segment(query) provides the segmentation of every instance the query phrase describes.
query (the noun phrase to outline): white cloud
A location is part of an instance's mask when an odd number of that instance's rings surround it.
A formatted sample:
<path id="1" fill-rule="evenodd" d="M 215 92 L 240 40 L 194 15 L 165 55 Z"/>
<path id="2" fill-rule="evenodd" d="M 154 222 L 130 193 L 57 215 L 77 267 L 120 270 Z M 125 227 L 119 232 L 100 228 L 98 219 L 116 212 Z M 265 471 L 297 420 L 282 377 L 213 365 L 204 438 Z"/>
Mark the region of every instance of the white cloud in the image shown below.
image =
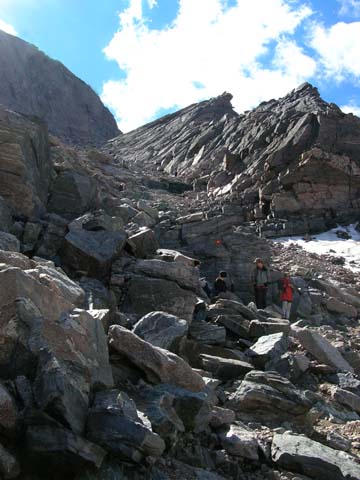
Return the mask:
<path id="1" fill-rule="evenodd" d="M 13 26 L 0 18 L 0 30 L 1 30 L 12 35 L 17 36 L 17 32 Z"/>
<path id="2" fill-rule="evenodd" d="M 360 105 L 356 105 L 356 104 L 351 102 L 351 103 L 347 105 L 341 106 L 341 110 L 345 113 L 352 113 L 357 116 L 360 117 Z"/>
<path id="3" fill-rule="evenodd" d="M 240 0 L 230 9 L 226 8 L 226 0 L 180 0 L 177 16 L 173 23 L 162 30 L 150 29 L 143 13 L 142 0 L 131 0 L 128 8 L 120 16 L 120 28 L 104 51 L 108 59 L 115 60 L 126 76 L 121 80 L 105 82 L 102 94 L 103 101 L 115 111 L 121 129 L 127 131 L 152 119 L 160 110 L 185 106 L 191 103 L 220 94 L 225 90 L 234 94 L 234 107 L 239 111 L 252 107 L 262 100 L 283 95 L 313 74 L 316 67 L 315 62 L 302 51 L 298 45 L 289 39 L 300 24 L 313 13 L 303 2 L 296 9 L 296 2 L 283 0 Z M 273 66 L 264 69 L 260 62 L 260 56 L 269 54 L 269 42 L 276 42 L 276 55 Z"/>
<path id="4" fill-rule="evenodd" d="M 316 50 L 320 57 L 320 61 L 322 65 L 325 75 L 329 77 L 333 77 L 338 81 L 343 81 L 348 75 L 360 76 L 360 22 L 355 22 L 349 23 L 339 22 L 328 28 L 319 25 L 314 28 L 312 35 L 311 45 Z"/>
<path id="5" fill-rule="evenodd" d="M 342 15 L 353 15 L 360 16 L 360 0 L 338 0 L 339 3 L 341 8 L 340 9 L 339 14 Z"/>

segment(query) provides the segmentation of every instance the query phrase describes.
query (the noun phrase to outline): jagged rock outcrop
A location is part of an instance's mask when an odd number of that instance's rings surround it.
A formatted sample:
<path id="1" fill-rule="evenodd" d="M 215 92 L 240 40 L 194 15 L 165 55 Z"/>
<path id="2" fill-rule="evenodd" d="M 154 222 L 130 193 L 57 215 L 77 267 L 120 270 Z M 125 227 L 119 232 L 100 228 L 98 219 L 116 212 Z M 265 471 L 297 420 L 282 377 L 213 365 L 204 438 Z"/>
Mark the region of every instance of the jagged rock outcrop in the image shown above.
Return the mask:
<path id="1" fill-rule="evenodd" d="M 67 142 L 79 145 L 101 145 L 107 140 L 119 134 L 114 118 L 95 93 L 88 85 L 73 74 L 61 63 L 50 58 L 32 45 L 0 30 L 0 104 L 10 109 L 29 115 L 35 115 L 48 124 L 50 132 Z"/>
<path id="2" fill-rule="evenodd" d="M 279 228 L 284 233 L 300 233 L 320 231 L 340 220 L 355 218 L 359 214 L 360 174 L 359 151 L 360 121 L 356 116 L 343 114 L 336 105 L 327 103 L 321 99 L 317 89 L 305 83 L 281 99 L 264 102 L 252 111 L 239 115 L 234 112 L 231 105 L 231 95 L 227 94 L 186 108 L 113 140 L 107 144 L 105 150 L 130 164 L 135 163 L 153 171 L 165 172 L 192 181 L 196 190 L 207 188 L 210 195 L 231 203 L 229 209 L 237 207 L 246 220 L 273 221 L 272 230 Z M 276 221 L 284 219 L 292 220 L 287 227 Z M 268 228 L 264 224 L 261 231 L 266 232 Z"/>

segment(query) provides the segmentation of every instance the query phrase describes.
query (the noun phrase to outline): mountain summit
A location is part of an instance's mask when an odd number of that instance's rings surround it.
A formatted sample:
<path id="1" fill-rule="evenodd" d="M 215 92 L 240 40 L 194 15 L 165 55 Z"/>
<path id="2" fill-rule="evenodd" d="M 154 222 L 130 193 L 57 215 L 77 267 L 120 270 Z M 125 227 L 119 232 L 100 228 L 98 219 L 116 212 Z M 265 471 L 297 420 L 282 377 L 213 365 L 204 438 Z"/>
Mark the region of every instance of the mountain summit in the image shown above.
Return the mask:
<path id="1" fill-rule="evenodd" d="M 8 34 L 0 30 L 0 103 L 6 107 L 24 114 L 36 116 L 47 122 L 50 132 L 69 143 L 80 145 L 101 145 L 107 140 L 119 134 L 115 120 L 109 110 L 104 106 L 96 93 L 86 84 L 69 71 L 63 64 L 48 57 L 34 46 L 18 38 Z"/>

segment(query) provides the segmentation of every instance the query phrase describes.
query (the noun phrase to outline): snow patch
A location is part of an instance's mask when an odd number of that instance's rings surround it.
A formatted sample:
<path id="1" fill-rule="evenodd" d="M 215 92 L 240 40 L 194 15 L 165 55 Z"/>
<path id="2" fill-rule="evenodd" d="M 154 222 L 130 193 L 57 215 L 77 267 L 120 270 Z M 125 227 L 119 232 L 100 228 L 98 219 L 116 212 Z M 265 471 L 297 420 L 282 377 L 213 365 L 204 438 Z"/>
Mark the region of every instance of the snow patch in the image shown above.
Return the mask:
<path id="1" fill-rule="evenodd" d="M 305 240 L 304 237 L 283 237 L 273 240 L 277 243 L 281 243 L 285 246 L 289 246 L 295 244 L 300 246 L 306 251 L 322 255 L 330 255 L 336 257 L 342 256 L 345 260 L 345 266 L 354 272 L 360 272 L 360 231 L 356 230 L 357 224 L 353 224 L 346 227 L 339 226 L 327 232 L 317 235 L 311 237 L 311 240 Z M 352 238 L 346 239 L 339 238 L 337 234 L 339 231 L 349 235 Z"/>

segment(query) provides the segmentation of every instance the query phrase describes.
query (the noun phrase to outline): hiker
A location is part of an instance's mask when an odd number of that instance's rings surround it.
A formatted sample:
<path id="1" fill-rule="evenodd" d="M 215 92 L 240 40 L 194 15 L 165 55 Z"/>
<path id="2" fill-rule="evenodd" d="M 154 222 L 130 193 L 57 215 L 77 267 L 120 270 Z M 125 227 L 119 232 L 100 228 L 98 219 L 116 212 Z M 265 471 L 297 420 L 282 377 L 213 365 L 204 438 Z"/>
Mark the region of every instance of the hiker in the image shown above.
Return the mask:
<path id="1" fill-rule="evenodd" d="M 279 283 L 280 293 L 280 297 L 282 304 L 283 318 L 289 320 L 290 316 L 293 299 L 294 293 L 295 288 L 301 296 L 301 290 L 292 285 L 289 273 L 284 273 L 283 278 L 280 279 Z"/>
<path id="2" fill-rule="evenodd" d="M 253 274 L 253 282 L 255 294 L 255 299 L 256 305 L 258 309 L 265 309 L 267 305 L 267 296 L 268 284 L 270 283 L 269 272 L 262 259 L 258 257 L 255 261 L 255 268 Z"/>
<path id="3" fill-rule="evenodd" d="M 220 272 L 214 283 L 214 295 L 217 296 L 222 293 L 229 292 L 227 291 L 234 292 L 234 286 L 232 282 L 229 289 L 227 279 L 227 272 L 223 271 L 220 271 Z"/>

